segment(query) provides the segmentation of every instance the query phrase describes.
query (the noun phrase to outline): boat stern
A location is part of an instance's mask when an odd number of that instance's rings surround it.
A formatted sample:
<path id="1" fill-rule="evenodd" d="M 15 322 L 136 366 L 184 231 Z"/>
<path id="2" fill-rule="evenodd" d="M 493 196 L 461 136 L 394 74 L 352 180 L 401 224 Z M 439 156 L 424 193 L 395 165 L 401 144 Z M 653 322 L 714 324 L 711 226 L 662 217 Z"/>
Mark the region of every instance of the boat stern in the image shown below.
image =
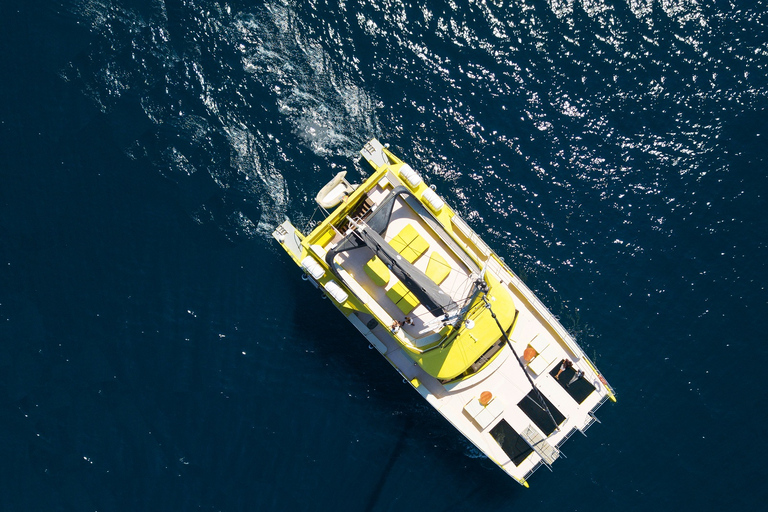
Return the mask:
<path id="1" fill-rule="evenodd" d="M 290 220 L 288 218 L 273 231 L 272 236 L 297 263 L 298 265 L 301 260 L 303 251 L 301 242 L 305 237 L 298 229 L 294 227 Z"/>

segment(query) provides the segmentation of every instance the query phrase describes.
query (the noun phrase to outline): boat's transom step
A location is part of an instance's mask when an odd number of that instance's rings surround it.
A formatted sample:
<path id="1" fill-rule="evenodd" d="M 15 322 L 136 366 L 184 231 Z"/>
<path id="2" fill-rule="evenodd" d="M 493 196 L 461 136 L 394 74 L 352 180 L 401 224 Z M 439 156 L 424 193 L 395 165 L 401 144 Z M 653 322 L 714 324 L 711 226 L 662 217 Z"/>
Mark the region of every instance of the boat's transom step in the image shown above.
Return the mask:
<path id="1" fill-rule="evenodd" d="M 522 436 L 531 447 L 542 459 L 545 464 L 549 466 L 558 458 L 560 454 L 559 450 L 547 442 L 547 440 L 536 429 L 529 425 L 522 433 Z"/>

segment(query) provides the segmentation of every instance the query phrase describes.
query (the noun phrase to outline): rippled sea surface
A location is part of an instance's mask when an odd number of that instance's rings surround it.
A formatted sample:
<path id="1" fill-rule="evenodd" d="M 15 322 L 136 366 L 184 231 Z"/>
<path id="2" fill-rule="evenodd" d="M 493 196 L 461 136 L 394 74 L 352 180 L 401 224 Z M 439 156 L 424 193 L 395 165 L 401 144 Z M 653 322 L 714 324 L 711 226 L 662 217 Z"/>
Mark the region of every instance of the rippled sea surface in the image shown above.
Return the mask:
<path id="1" fill-rule="evenodd" d="M 768 5 L 765 0 L 399 1 L 31 0 L 0 5 L 0 510 L 57 510 L 526 510 L 758 510 L 766 500 L 766 411 L 768 211 Z M 359 182 L 367 173 L 356 152 L 374 135 L 418 169 L 530 286 L 578 339 L 618 392 L 618 403 L 604 405 L 587 437 L 572 437 L 552 471 L 538 470 L 525 490 L 505 476 L 424 402 L 318 293 L 269 236 L 286 215 L 306 228 L 319 218 L 313 198 L 318 189 L 340 169 Z"/>

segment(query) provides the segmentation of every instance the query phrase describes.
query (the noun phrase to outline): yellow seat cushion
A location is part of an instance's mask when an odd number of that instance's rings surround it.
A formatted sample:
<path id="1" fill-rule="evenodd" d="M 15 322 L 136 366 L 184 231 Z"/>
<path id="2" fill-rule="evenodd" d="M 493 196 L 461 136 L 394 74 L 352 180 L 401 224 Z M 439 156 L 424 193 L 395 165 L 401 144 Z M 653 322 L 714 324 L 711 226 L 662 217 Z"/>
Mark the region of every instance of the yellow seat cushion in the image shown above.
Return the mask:
<path id="1" fill-rule="evenodd" d="M 399 253 L 401 253 L 407 247 L 408 243 L 399 234 L 389 242 L 392 247 Z"/>
<path id="2" fill-rule="evenodd" d="M 428 242 L 424 238 L 417 234 L 413 241 L 403 250 L 401 254 L 411 263 L 415 262 L 418 258 L 426 252 L 429 247 Z"/>
<path id="3" fill-rule="evenodd" d="M 413 264 L 429 247 L 428 243 L 416 230 L 411 224 L 407 225 L 389 242 L 391 246 L 407 260 Z"/>
<path id="4" fill-rule="evenodd" d="M 414 228 L 410 225 L 406 225 L 389 243 L 398 253 L 401 253 L 415 237 L 418 234 Z"/>
<path id="5" fill-rule="evenodd" d="M 451 271 L 451 267 L 443 257 L 437 252 L 433 251 L 430 257 L 426 270 L 426 275 L 437 284 L 440 285 L 447 277 Z"/>
<path id="6" fill-rule="evenodd" d="M 420 303 L 416 296 L 409 291 L 397 304 L 398 308 L 406 315 L 412 312 Z"/>
<path id="7" fill-rule="evenodd" d="M 384 286 L 389 282 L 390 276 L 390 271 L 384 263 L 376 256 L 375 256 L 364 265 L 364 270 L 365 272 L 377 286 Z"/>
<path id="8" fill-rule="evenodd" d="M 405 314 L 409 314 L 419 303 L 418 299 L 412 294 L 402 282 L 399 281 L 386 292 L 387 297 Z"/>

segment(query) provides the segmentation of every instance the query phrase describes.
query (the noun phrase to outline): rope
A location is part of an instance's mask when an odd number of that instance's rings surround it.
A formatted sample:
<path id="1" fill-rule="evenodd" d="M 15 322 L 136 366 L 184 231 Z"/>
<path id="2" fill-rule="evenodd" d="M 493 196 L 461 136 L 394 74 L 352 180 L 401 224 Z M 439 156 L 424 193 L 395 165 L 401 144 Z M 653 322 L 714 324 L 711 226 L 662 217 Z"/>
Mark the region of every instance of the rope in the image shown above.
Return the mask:
<path id="1" fill-rule="evenodd" d="M 305 231 L 310 232 L 314 226 L 313 225 L 314 218 L 318 211 L 319 209 L 327 218 L 327 212 L 319 206 L 318 206 L 313 213 L 309 219 L 306 223 Z"/>
<path id="2" fill-rule="evenodd" d="M 534 384 L 532 380 L 514 349 L 511 342 L 505 332 L 492 309 L 490 303 L 487 298 L 487 295 L 483 295 L 483 300 L 486 305 L 502 334 L 502 336 L 514 354 L 517 361 L 532 387 L 536 392 L 542 404 L 536 404 L 543 410 L 545 410 L 552 421 L 556 430 L 560 430 L 558 424 L 555 420 L 544 398 L 538 388 Z"/>

